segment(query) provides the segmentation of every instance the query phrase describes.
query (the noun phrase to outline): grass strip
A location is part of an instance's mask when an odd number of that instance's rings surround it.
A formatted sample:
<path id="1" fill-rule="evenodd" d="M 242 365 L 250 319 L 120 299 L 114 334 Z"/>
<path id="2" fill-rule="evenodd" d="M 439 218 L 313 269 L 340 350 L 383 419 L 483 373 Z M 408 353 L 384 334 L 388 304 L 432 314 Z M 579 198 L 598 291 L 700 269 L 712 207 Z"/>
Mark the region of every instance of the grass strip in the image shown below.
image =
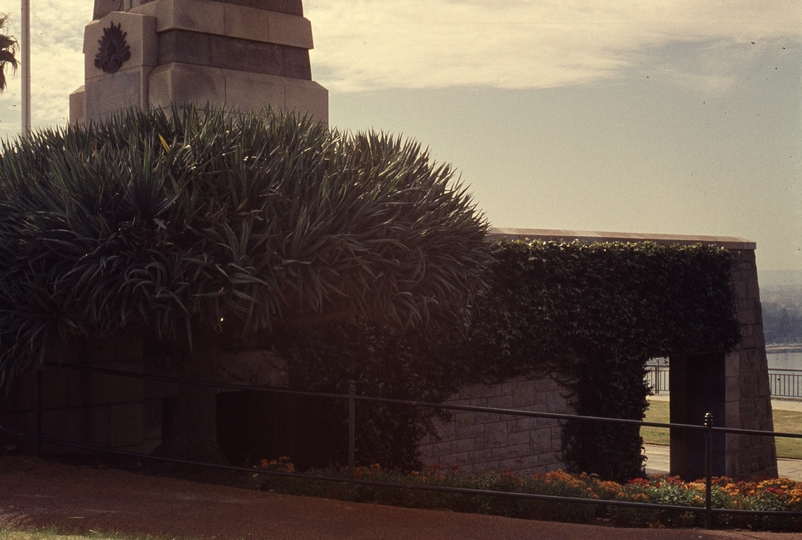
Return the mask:
<path id="1" fill-rule="evenodd" d="M 802 412 L 780 410 L 774 409 L 773 414 L 775 431 L 791 433 L 802 433 Z M 793 439 L 778 437 L 776 443 L 778 457 L 790 459 L 802 459 L 802 439 Z M 669 401 L 650 400 L 649 407 L 646 412 L 645 421 L 656 422 L 669 422 Z M 643 427 L 640 432 L 645 444 L 668 445 L 670 441 L 669 430 L 665 428 Z"/>

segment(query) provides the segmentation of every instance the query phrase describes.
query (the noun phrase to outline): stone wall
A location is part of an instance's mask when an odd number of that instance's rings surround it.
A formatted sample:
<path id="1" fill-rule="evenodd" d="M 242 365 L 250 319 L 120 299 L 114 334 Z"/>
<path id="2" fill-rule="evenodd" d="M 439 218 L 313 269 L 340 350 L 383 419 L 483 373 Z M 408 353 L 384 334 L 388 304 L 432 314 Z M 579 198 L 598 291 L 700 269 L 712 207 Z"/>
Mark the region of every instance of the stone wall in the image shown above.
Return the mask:
<path id="1" fill-rule="evenodd" d="M 774 430 L 771 403 L 771 394 L 765 345 L 760 297 L 755 254 L 754 250 L 734 250 L 736 258 L 732 276 L 737 298 L 737 317 L 740 323 L 741 340 L 737 349 L 727 355 L 725 359 L 726 394 L 726 426 L 745 429 Z M 773 438 L 727 434 L 727 475 L 736 478 L 748 476 L 773 476 L 777 475 L 775 442 Z"/>
<path id="2" fill-rule="evenodd" d="M 148 454 L 161 444 L 165 419 L 170 413 L 170 401 L 178 394 L 178 384 L 170 382 L 88 372 L 48 365 L 42 372 L 42 437 L 78 444 Z M 144 353 L 142 339 L 131 336 L 114 336 L 75 340 L 63 346 L 60 356 L 51 360 L 73 365 L 157 376 L 181 377 L 179 367 L 163 357 L 156 358 Z M 217 383 L 260 387 L 285 387 L 289 384 L 286 362 L 268 350 L 248 350 L 237 353 L 225 352 L 220 355 Z M 28 375 L 15 382 L 9 395 L 0 397 L 0 424 L 6 431 L 0 430 L 0 441 L 33 450 L 35 444 L 28 439 L 14 438 L 14 432 L 33 436 L 37 433 L 36 375 Z M 46 453 L 65 453 L 77 451 L 66 446 L 44 444 L 42 450 Z"/>
<path id="3" fill-rule="evenodd" d="M 144 407 L 143 381 L 139 379 L 51 367 L 42 371 L 42 437 L 68 442 L 138 452 L 143 451 Z M 51 360 L 90 367 L 137 373 L 142 373 L 142 343 L 138 338 L 119 336 L 114 338 L 80 339 L 63 346 L 60 357 Z M 29 375 L 14 383 L 11 394 L 0 399 L 0 423 L 11 431 L 34 435 L 36 431 L 37 410 L 36 403 L 36 375 Z M 71 452 L 76 450 L 64 446 L 42 445 L 43 452 Z M 29 441 L 21 440 L 14 442 L 30 448 L 34 445 Z"/>
<path id="4" fill-rule="evenodd" d="M 556 420 L 462 411 L 453 411 L 450 421 L 435 417 L 434 421 L 439 437 L 427 436 L 419 446 L 425 466 L 437 464 L 447 467 L 457 466 L 468 472 L 513 470 L 529 473 L 542 473 L 565 467 L 561 458 L 562 429 Z M 521 378 L 492 385 L 481 384 L 466 387 L 444 403 L 451 405 L 465 405 L 557 413 L 574 414 L 573 409 L 568 405 L 560 387 L 550 378 L 530 380 Z"/>

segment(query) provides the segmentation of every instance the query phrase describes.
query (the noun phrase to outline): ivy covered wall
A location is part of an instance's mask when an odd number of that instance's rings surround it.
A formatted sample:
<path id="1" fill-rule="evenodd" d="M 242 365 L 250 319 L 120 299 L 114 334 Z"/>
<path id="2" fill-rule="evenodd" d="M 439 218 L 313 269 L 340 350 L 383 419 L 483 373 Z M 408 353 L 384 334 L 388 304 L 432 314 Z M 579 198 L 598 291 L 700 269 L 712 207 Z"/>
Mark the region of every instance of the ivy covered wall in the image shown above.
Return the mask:
<path id="1" fill-rule="evenodd" d="M 291 385 L 307 389 L 339 389 L 350 378 L 356 378 L 359 393 L 404 399 L 443 400 L 463 386 L 480 382 L 492 383 L 516 377 L 549 374 L 557 378 L 578 414 L 642 420 L 649 388 L 644 383 L 644 363 L 651 357 L 681 354 L 727 353 L 739 340 L 730 275 L 732 256 L 726 249 L 705 245 L 664 245 L 649 241 L 589 243 L 535 240 L 493 242 L 491 263 L 483 274 L 488 288 L 474 301 L 470 327 L 445 326 L 432 333 L 415 328 L 399 334 L 371 325 L 334 325 L 326 328 L 298 329 L 286 334 L 282 352 L 289 360 Z M 643 475 L 642 444 L 637 427 L 567 423 L 563 433 L 563 458 L 569 467 L 619 481 Z M 357 442 L 362 458 L 393 466 L 415 467 L 415 443 L 426 430 L 425 411 L 361 407 L 360 424 L 372 426 Z"/>
<path id="2" fill-rule="evenodd" d="M 706 245 L 663 245 L 648 241 L 589 243 L 533 240 L 497 242 L 493 248 L 494 262 L 486 274 L 490 287 L 480 300 L 471 335 L 471 348 L 480 359 L 475 365 L 482 366 L 484 377 L 497 380 L 533 371 L 554 374 L 563 383 L 577 414 L 641 420 L 647 405 L 644 364 L 649 358 L 679 354 L 726 353 L 738 343 L 738 322 L 735 317 L 734 293 L 730 284 L 731 254 L 724 248 Z M 637 427 L 572 422 L 565 425 L 563 437 L 564 459 L 571 470 L 596 473 L 605 478 L 623 480 L 642 475 L 641 441 Z"/>

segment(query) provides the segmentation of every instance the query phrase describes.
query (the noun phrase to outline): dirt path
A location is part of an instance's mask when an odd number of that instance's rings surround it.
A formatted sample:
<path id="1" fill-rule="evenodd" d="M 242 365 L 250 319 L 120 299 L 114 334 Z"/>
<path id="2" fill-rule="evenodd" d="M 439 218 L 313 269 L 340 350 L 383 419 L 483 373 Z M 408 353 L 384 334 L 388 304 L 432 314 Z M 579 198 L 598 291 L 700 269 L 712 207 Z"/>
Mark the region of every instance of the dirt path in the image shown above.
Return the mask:
<path id="1" fill-rule="evenodd" d="M 531 521 L 437 511 L 428 511 L 291 496 L 137 474 L 88 466 L 76 466 L 21 456 L 0 456 L 0 524 L 20 529 L 53 526 L 64 532 L 83 533 L 93 531 L 159 535 L 171 538 L 264 539 L 378 539 L 398 540 L 419 539 L 449 540 L 510 538 L 543 540 L 573 538 L 588 540 L 706 540 L 759 538 L 777 540 L 798 539 L 802 535 L 737 532 L 708 532 L 700 530 L 667 530 L 625 529 Z"/>

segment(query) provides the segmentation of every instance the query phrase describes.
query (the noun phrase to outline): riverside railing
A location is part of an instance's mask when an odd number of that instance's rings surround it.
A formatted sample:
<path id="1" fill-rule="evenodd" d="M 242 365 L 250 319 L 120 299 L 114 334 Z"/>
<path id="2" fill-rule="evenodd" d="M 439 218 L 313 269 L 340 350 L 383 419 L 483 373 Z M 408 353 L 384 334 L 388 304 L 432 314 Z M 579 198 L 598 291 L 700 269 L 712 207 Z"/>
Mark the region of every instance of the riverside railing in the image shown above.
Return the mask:
<path id="1" fill-rule="evenodd" d="M 646 380 L 655 395 L 666 394 L 669 392 L 669 368 L 668 364 L 663 364 L 658 363 L 654 364 L 646 364 Z"/>
<path id="2" fill-rule="evenodd" d="M 773 397 L 779 398 L 802 399 L 802 371 L 793 369 L 775 368 L 769 368 L 768 372 L 771 395 Z M 669 378 L 669 366 L 658 364 L 646 364 L 646 382 L 651 387 L 654 394 L 658 395 L 670 393 Z"/>
<path id="3" fill-rule="evenodd" d="M 790 369 L 769 368 L 769 379 L 772 397 L 797 398 L 802 398 L 802 371 Z"/>
<path id="4" fill-rule="evenodd" d="M 665 423 L 518 410 L 500 408 L 444 404 L 356 395 L 356 384 L 351 380 L 347 394 L 311 392 L 218 383 L 68 364 L 46 363 L 48 367 L 77 370 L 101 374 L 181 384 L 191 384 L 222 389 L 254 391 L 289 395 L 324 397 L 348 402 L 348 450 L 349 462 L 347 478 L 278 471 L 200 462 L 74 443 L 42 436 L 42 386 L 41 371 L 37 374 L 36 397 L 36 435 L 17 433 L 20 437 L 35 441 L 37 457 L 41 457 L 42 443 L 152 460 L 267 475 L 298 478 L 347 484 L 349 496 L 353 499 L 355 485 L 363 485 L 464 494 L 608 506 L 704 513 L 706 529 L 713 529 L 713 517 L 719 514 L 802 517 L 802 512 L 724 509 L 712 507 L 713 433 L 725 433 L 802 439 L 802 434 L 717 427 L 713 425 L 714 418 L 709 412 L 705 415 L 703 425 Z M 544 418 L 562 421 L 578 421 L 703 431 L 705 435 L 705 506 L 701 507 L 582 498 L 429 485 L 418 485 L 377 481 L 358 478 L 355 473 L 355 436 L 356 430 L 355 411 L 357 402 L 373 402 L 445 410 L 456 410 L 510 416 Z"/>

